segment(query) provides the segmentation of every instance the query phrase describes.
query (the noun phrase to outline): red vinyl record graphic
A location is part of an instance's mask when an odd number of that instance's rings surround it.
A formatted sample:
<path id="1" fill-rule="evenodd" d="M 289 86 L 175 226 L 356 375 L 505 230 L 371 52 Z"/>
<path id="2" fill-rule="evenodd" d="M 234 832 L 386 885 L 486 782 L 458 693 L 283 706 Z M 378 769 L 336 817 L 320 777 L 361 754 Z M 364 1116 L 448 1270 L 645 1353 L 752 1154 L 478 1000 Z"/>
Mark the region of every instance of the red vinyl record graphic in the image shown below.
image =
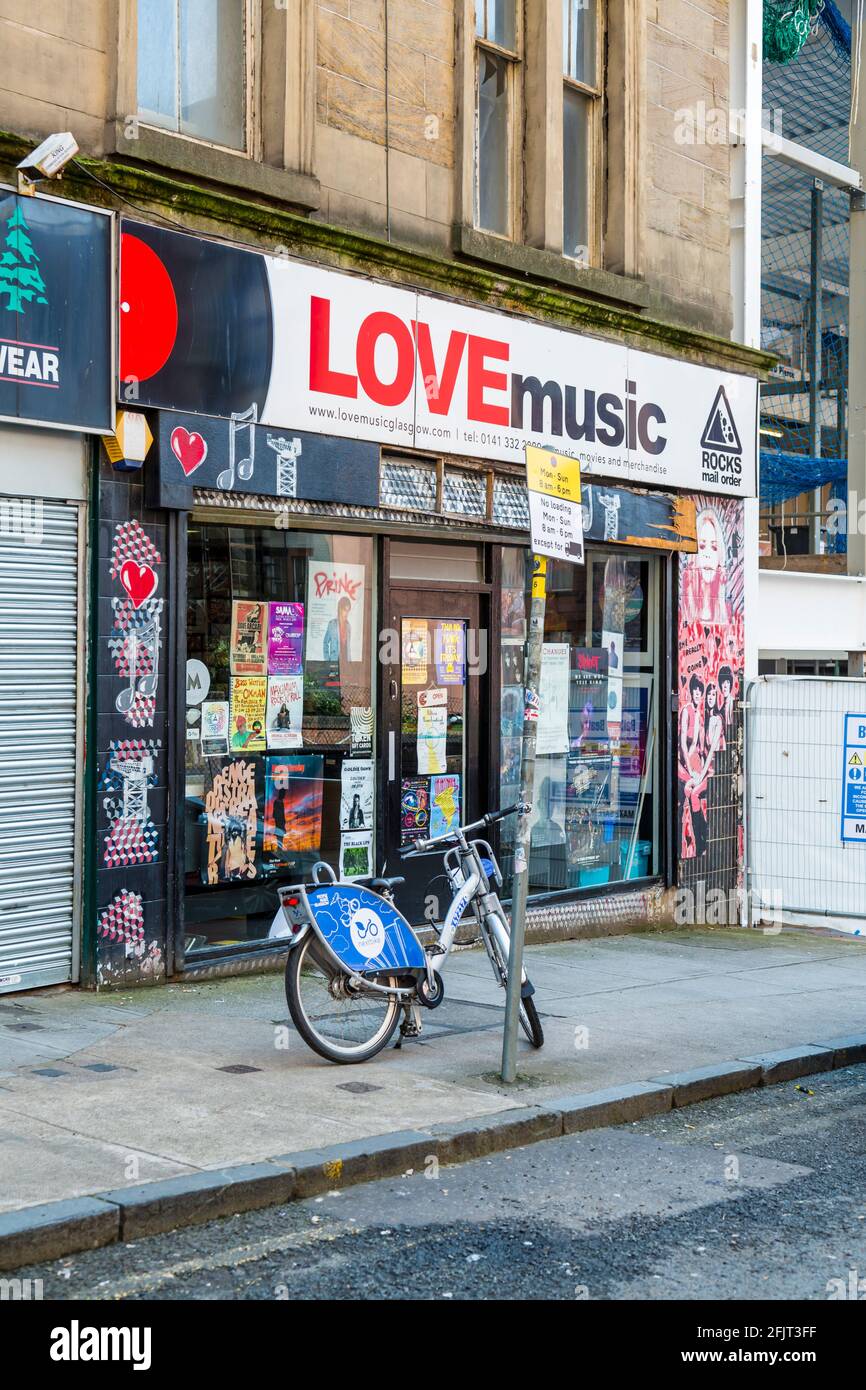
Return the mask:
<path id="1" fill-rule="evenodd" d="M 273 348 L 273 317 L 265 259 L 262 255 L 164 229 L 125 221 L 122 229 L 120 267 L 120 392 L 123 400 L 131 382 L 137 386 L 136 405 L 225 417 L 256 407 L 261 418 L 270 379 Z"/>

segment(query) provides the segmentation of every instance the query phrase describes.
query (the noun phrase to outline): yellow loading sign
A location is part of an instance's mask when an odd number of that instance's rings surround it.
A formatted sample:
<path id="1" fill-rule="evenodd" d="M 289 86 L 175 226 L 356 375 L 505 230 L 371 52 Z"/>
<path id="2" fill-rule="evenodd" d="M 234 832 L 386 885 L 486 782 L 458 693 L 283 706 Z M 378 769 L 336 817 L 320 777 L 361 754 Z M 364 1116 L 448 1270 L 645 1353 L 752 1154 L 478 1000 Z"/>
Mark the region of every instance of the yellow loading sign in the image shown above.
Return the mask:
<path id="1" fill-rule="evenodd" d="M 584 554 L 579 460 L 537 446 L 526 445 L 526 462 L 532 548 L 535 553 L 575 563 L 584 563 Z"/>

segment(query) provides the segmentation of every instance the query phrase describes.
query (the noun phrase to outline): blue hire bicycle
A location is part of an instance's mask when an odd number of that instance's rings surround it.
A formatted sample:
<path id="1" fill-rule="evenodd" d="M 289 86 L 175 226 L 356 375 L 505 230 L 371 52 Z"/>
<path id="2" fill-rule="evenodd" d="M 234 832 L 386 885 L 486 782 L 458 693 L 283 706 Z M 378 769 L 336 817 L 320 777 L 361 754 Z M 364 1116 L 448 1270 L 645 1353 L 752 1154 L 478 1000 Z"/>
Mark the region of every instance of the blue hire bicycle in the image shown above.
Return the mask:
<path id="1" fill-rule="evenodd" d="M 341 1064 L 368 1061 L 386 1046 L 400 1023 L 400 1041 L 421 1035 L 423 1010 L 436 1008 L 445 996 L 441 972 L 453 945 L 458 925 L 468 910 L 474 917 L 499 986 L 507 986 L 510 923 L 498 895 L 504 880 L 493 852 L 486 840 L 466 838 L 519 810 L 514 806 L 433 838 L 417 841 L 399 852 L 403 860 L 441 848 L 445 872 L 453 897 L 435 940 L 425 947 L 394 903 L 394 890 L 406 880 L 400 877 L 339 881 L 328 864 L 315 864 L 312 883 L 278 889 L 288 929 L 289 952 L 286 970 L 286 994 L 292 1021 L 305 1042 L 322 1057 Z M 519 1016 L 524 1032 L 535 1048 L 543 1046 L 543 1031 L 533 999 L 533 987 L 523 972 Z"/>

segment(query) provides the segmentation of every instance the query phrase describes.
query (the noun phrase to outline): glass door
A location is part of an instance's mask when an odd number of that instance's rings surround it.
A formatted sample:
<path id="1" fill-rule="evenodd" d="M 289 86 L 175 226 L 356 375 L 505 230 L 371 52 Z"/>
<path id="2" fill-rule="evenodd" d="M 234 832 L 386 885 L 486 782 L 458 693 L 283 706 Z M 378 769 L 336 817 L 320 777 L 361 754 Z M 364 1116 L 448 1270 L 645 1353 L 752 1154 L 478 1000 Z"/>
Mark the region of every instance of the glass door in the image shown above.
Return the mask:
<path id="1" fill-rule="evenodd" d="M 415 925 L 444 914 L 450 896 L 442 875 L 441 855 L 428 855 L 402 863 L 397 850 L 478 816 L 487 808 L 479 788 L 479 677 L 476 665 L 469 667 L 476 648 L 478 625 L 478 596 L 401 590 L 392 594 L 391 665 L 386 672 L 383 783 L 386 789 L 385 846 L 389 874 L 402 873 L 408 881 L 398 894 L 399 907 Z"/>

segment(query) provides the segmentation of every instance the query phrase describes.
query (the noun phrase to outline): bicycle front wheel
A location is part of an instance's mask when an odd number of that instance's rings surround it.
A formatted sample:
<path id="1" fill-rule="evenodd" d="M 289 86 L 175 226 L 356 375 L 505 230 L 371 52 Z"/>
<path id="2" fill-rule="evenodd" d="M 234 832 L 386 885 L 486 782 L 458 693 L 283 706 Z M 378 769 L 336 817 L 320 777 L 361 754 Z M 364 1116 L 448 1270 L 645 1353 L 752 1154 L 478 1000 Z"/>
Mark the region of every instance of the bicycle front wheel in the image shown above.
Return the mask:
<path id="1" fill-rule="evenodd" d="M 350 1064 L 369 1060 L 385 1047 L 393 1034 L 399 1018 L 400 1006 L 396 998 L 374 992 L 349 989 L 348 975 L 337 968 L 328 960 L 314 933 L 309 932 L 302 943 L 289 951 L 286 972 L 286 994 L 290 1015 L 297 1030 L 308 1046 L 321 1056 L 332 1062 Z M 377 982 L 397 987 L 396 977 L 387 977 Z"/>

